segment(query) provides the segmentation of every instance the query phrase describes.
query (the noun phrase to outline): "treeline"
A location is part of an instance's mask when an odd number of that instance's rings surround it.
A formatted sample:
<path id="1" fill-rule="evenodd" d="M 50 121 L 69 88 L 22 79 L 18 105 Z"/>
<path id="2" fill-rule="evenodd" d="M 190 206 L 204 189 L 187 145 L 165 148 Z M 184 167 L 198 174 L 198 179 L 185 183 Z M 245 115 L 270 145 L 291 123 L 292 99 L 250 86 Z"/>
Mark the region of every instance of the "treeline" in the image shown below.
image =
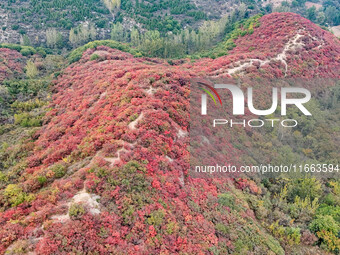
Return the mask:
<path id="1" fill-rule="evenodd" d="M 228 22 L 228 17 L 225 17 L 216 22 L 212 21 L 207 21 L 196 31 L 192 29 L 186 29 L 182 30 L 177 34 L 169 34 L 164 36 L 157 30 L 142 32 L 135 28 L 131 30 L 125 29 L 121 23 L 114 24 L 112 29 L 111 38 L 112 39 L 117 41 L 131 43 L 131 45 L 146 53 L 149 56 L 162 57 L 167 58 L 174 57 L 178 57 L 198 51 L 207 49 L 215 44 L 223 36 L 226 23 Z"/>
<path id="2" fill-rule="evenodd" d="M 77 47 L 86 43 L 90 41 L 96 40 L 97 36 L 97 31 L 95 25 L 92 23 L 86 22 L 74 28 L 72 28 L 69 32 L 68 38 L 67 38 L 60 33 L 56 28 L 51 28 L 46 30 L 46 43 L 47 47 L 60 49 L 66 47 L 66 46 Z"/>
<path id="3" fill-rule="evenodd" d="M 230 31 L 230 29 L 235 22 L 242 19 L 246 16 L 246 6 L 242 3 L 239 8 L 230 15 L 227 15 L 216 21 L 206 21 L 196 30 L 189 28 L 183 29 L 176 33 L 168 33 L 164 36 L 159 30 L 154 30 L 143 32 L 135 28 L 130 30 L 126 28 L 119 22 L 113 25 L 111 33 L 111 39 L 116 41 L 129 43 L 134 47 L 135 47 L 149 56 L 157 57 L 170 58 L 182 57 L 186 55 L 201 51 L 205 51 L 210 49 L 224 38 L 225 34 Z"/>
<path id="4" fill-rule="evenodd" d="M 142 31 L 136 28 L 129 29 L 120 22 L 112 25 L 111 34 L 111 39 L 120 42 L 126 43 L 149 56 L 155 57 L 172 58 L 182 57 L 187 55 L 191 55 L 198 52 L 210 51 L 215 46 L 224 38 L 226 34 L 237 28 L 237 21 L 244 19 L 247 15 L 247 8 L 245 4 L 241 4 L 238 9 L 216 21 L 206 21 L 196 30 L 189 28 L 181 29 L 174 33 L 169 32 L 165 34 L 157 30 Z M 46 37 L 46 46 L 50 48 L 58 49 L 78 47 L 86 43 L 97 39 L 97 29 L 94 23 L 89 22 L 85 22 L 74 28 L 71 28 L 68 34 L 63 33 L 55 28 L 50 28 L 45 31 Z M 22 45 L 30 45 L 29 39 L 24 35 L 22 41 Z M 225 48 L 221 54 L 226 54 L 225 49 L 232 48 L 232 44 Z"/>
<path id="5" fill-rule="evenodd" d="M 286 1 L 282 2 L 281 6 L 273 11 L 288 12 L 296 12 L 301 14 L 313 22 L 325 26 L 336 26 L 340 25 L 340 2 L 337 0 L 327 0 L 322 2 L 322 7 L 317 9 L 314 5 L 310 8 L 306 8 L 306 4 L 307 0 L 294 0 L 290 3 Z"/>
<path id="6" fill-rule="evenodd" d="M 136 27 L 130 28 L 119 22 L 112 25 L 111 30 L 111 39 L 119 42 L 126 43 L 148 56 L 154 57 L 171 58 L 177 58 L 195 54 L 199 57 L 204 56 L 215 57 L 226 54 L 226 51 L 234 47 L 233 39 L 227 38 L 225 35 L 238 28 L 238 21 L 242 20 L 248 17 L 247 5 L 242 4 L 229 15 L 224 16 L 218 20 L 214 21 L 204 21 L 202 25 L 196 29 L 190 27 L 183 29 L 178 28 L 175 32 L 170 32 L 164 33 L 158 30 L 143 30 Z M 75 48 L 98 39 L 98 27 L 94 23 L 86 21 L 75 27 L 71 28 L 68 33 L 63 30 L 56 28 L 49 28 L 45 30 L 46 42 L 45 46 L 49 48 L 58 50 Z M 23 34 L 21 38 L 21 45 L 30 46 L 31 44 L 30 39 L 27 35 Z M 114 7 L 121 3 L 116 0 L 110 0 L 110 2 L 106 1 L 107 4 L 111 3 Z M 217 51 L 215 46 L 225 39 L 223 47 L 218 47 Z M 169 22 L 166 17 L 163 22 Z"/>

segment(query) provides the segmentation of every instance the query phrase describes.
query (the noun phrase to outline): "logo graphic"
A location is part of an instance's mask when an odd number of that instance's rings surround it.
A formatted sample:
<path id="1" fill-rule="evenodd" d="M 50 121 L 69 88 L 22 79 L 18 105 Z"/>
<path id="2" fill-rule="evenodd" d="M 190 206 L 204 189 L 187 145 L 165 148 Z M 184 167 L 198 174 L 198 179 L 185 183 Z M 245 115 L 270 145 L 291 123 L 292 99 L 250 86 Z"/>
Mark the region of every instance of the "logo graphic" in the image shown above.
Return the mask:
<path id="1" fill-rule="evenodd" d="M 200 82 L 196 82 L 199 84 L 205 86 L 211 90 L 217 97 L 222 107 L 222 104 L 223 106 L 220 96 L 216 90 L 211 86 L 207 84 Z M 217 103 L 212 93 L 206 89 L 204 88 L 198 88 L 201 90 L 207 93 L 213 100 L 215 104 L 216 106 L 217 104 Z M 207 98 L 206 94 L 202 94 L 202 108 L 204 104 L 205 106 L 205 113 L 206 115 L 207 102 Z"/>
<path id="2" fill-rule="evenodd" d="M 311 93 L 305 88 L 288 87 L 286 88 L 281 88 L 281 116 L 287 115 L 287 105 L 295 105 L 304 115 L 309 116 L 313 115 L 302 105 L 308 102 L 311 98 Z M 227 89 L 231 92 L 233 100 L 233 115 L 245 115 L 245 97 L 243 92 L 238 86 L 230 84 L 215 84 L 214 88 L 208 85 L 201 82 L 197 82 L 200 84 L 205 86 L 214 92 L 218 98 L 222 107 L 222 102 L 220 97 L 215 88 L 219 89 L 220 88 Z M 269 109 L 261 110 L 255 109 L 253 102 L 253 89 L 249 87 L 247 90 L 247 101 L 250 112 L 256 115 L 261 116 L 269 115 L 275 112 L 278 106 L 278 88 L 272 88 L 272 105 Z M 207 115 L 207 95 L 202 93 L 201 98 L 201 115 Z M 294 93 L 303 94 L 305 97 L 292 98 L 288 98 L 287 94 L 292 94 Z M 214 97 L 211 92 L 203 88 L 198 88 L 208 94 L 214 101 L 215 105 L 217 105 L 216 101 Z"/>

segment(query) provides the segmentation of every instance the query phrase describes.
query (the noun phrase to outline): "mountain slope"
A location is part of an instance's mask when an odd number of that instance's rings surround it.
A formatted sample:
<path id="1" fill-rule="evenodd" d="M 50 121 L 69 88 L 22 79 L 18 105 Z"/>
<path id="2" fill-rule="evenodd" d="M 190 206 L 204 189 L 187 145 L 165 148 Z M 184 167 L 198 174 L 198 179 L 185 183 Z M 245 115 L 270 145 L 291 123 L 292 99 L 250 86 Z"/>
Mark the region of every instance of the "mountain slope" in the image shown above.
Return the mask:
<path id="1" fill-rule="evenodd" d="M 322 29 L 308 20 L 296 14 L 290 13 L 275 13 L 266 15 L 259 19 L 261 26 L 248 30 L 249 35 L 238 37 L 234 42 L 237 46 L 230 51 L 228 56 L 221 57 L 216 60 L 202 59 L 202 65 L 207 66 L 206 71 L 217 77 L 222 76 L 235 75 L 247 71 L 247 73 L 256 72 L 261 68 L 261 75 L 264 75 L 263 71 L 274 78 L 283 77 L 283 76 L 290 77 L 309 78 L 314 77 L 339 77 L 339 40 L 329 32 Z M 201 65 L 197 66 L 201 69 Z"/>
<path id="2" fill-rule="evenodd" d="M 25 64 L 24 60 L 25 58 L 18 52 L 17 51 L 4 48 L 0 48 L 0 57 L 1 61 L 0 66 L 0 81 L 2 81 L 5 79 L 10 79 L 14 77 L 15 75 L 19 75 L 23 73 L 24 64 Z"/>
<path id="3" fill-rule="evenodd" d="M 283 254 L 290 252 L 295 241 L 294 236 L 287 240 L 269 231 L 269 223 L 266 218 L 274 221 L 281 216 L 274 215 L 274 205 L 268 199 L 270 189 L 252 180 L 193 179 L 188 175 L 189 155 L 188 148 L 190 80 L 201 75 L 221 79 L 237 74 L 248 80 L 260 74 L 265 77 L 339 78 L 339 62 L 340 44 L 338 40 L 311 23 L 294 14 L 280 13 L 262 17 L 260 26 L 254 29 L 254 33 L 237 39 L 231 55 L 214 59 L 203 59 L 195 62 L 177 61 L 172 65 L 161 59 L 136 58 L 129 54 L 104 46 L 86 50 L 81 59 L 64 70 L 55 82 L 53 100 L 45 117 L 43 127 L 21 146 L 8 148 L 8 153 L 21 150 L 30 151 L 28 156 L 8 170 L 1 180 L 0 204 L 3 210 L 0 214 L 0 253 L 34 252 L 38 254 L 69 253 L 130 254 Z M 299 254 L 318 254 L 327 253 L 308 243 L 313 236 L 306 227 L 301 231 L 307 235 L 304 245 L 294 247 Z M 225 144 L 233 154 L 228 155 L 233 162 L 239 162 L 247 153 L 236 146 L 231 139 Z M 286 224 L 287 230 L 295 231 L 298 226 Z M 274 37 L 268 37 L 270 30 Z M 329 88 L 335 84 L 328 83 Z"/>

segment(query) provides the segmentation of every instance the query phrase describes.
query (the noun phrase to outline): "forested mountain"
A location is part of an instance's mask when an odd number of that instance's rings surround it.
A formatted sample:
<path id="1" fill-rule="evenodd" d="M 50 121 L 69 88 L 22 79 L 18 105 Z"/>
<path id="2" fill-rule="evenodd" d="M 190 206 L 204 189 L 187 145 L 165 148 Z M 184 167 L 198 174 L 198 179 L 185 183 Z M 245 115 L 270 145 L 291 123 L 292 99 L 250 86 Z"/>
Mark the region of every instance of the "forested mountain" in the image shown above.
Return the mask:
<path id="1" fill-rule="evenodd" d="M 306 17 L 312 21 L 336 32 L 338 36 L 340 21 L 340 8 L 338 0 L 321 0 L 317 1 L 295 0 L 291 1 L 273 0 L 211 0 L 207 1 L 197 0 L 148 0 L 88 0 L 84 1 L 58 0 L 9 0 L 0 2 L 0 43 L 19 43 L 23 45 L 30 45 L 61 49 L 70 49 L 95 39 L 110 39 L 110 34 L 113 26 L 117 29 L 122 23 L 125 34 L 113 34 L 114 39 L 118 37 L 120 41 L 130 40 L 130 34 L 133 34 L 133 30 L 137 30 L 141 33 L 148 31 L 157 31 L 162 36 L 170 36 L 183 34 L 183 30 L 198 32 L 199 26 L 203 31 L 206 27 L 203 21 L 217 21 L 226 15 L 233 13 L 236 20 L 240 20 L 260 13 L 264 14 L 277 11 L 282 12 L 296 12 Z"/>
<path id="2" fill-rule="evenodd" d="M 2 4 L 2 10 L 11 9 L 12 13 L 19 12 L 21 4 L 37 15 L 20 16 L 24 19 L 41 19 L 41 23 L 51 23 L 49 48 L 7 44 L 0 45 L 0 111 L 0 254 L 302 254 L 338 254 L 340 249 L 340 182 L 337 175 L 330 179 L 302 178 L 252 179 L 241 176 L 232 179 L 206 178 L 193 178 L 189 172 L 190 94 L 193 78 L 215 79 L 222 82 L 232 79 L 239 80 L 243 89 L 253 82 L 261 97 L 260 105 L 268 104 L 267 91 L 272 86 L 264 80 L 301 78 L 301 84 L 312 92 L 313 98 L 308 104 L 318 119 L 310 119 L 293 110 L 288 112 L 288 118 L 297 118 L 302 125 L 288 131 L 275 127 L 262 130 L 232 128 L 229 136 L 219 139 L 225 148 L 224 155 L 230 163 L 252 165 L 267 162 L 289 164 L 296 161 L 317 164 L 339 165 L 340 153 L 339 123 L 340 82 L 340 40 L 330 32 L 295 13 L 278 13 L 251 15 L 260 11 L 262 7 L 254 2 L 248 1 L 228 15 L 214 20 L 203 20 L 220 13 L 212 7 L 210 13 L 204 2 L 169 1 L 103 2 L 88 0 L 78 9 L 79 1 L 9 1 Z M 115 40 L 92 41 L 97 36 L 99 24 L 94 19 L 75 29 L 74 25 L 84 18 L 79 13 L 101 14 L 102 19 L 118 19 L 109 31 Z M 166 12 L 167 16 L 161 20 L 170 24 L 167 29 L 157 27 L 149 14 Z M 65 48 L 63 33 L 68 29 L 71 41 L 66 43 L 77 49 L 60 56 L 55 48 Z M 74 8 L 73 12 L 65 12 L 66 25 L 53 23 L 61 19 L 51 18 L 65 8 L 65 3 Z M 284 3 L 301 8 L 302 0 Z M 125 18 L 136 21 L 129 31 Z M 184 19 L 188 25 L 197 26 L 197 30 L 187 28 Z M 46 15 L 49 6 L 56 11 Z M 222 1 L 206 1 L 218 5 Z M 144 7 L 152 4 L 155 9 Z M 68 19 L 73 26 L 67 27 Z M 42 6 L 34 9 L 28 6 Z"/>

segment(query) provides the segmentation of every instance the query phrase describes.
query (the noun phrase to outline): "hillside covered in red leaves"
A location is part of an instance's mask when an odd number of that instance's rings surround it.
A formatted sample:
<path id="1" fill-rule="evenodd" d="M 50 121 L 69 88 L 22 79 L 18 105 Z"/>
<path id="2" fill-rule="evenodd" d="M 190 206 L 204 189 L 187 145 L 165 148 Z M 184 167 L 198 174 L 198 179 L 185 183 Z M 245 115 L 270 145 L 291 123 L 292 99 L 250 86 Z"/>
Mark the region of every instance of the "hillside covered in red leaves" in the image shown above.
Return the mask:
<path id="1" fill-rule="evenodd" d="M 284 254 L 290 251 L 290 238 L 285 244 L 275 231 L 269 233 L 267 225 L 260 222 L 266 218 L 257 210 L 264 207 L 259 201 L 265 200 L 264 188 L 258 182 L 246 179 L 227 180 L 213 179 L 193 179 L 188 175 L 189 157 L 188 147 L 190 82 L 193 77 L 207 77 L 221 79 L 239 76 L 250 80 L 260 76 L 268 78 L 298 77 L 303 78 L 339 78 L 340 62 L 340 41 L 330 33 L 295 14 L 276 13 L 261 17 L 259 26 L 251 33 L 235 40 L 236 47 L 225 56 L 216 59 L 184 60 L 175 60 L 170 64 L 165 60 L 135 57 L 130 54 L 104 46 L 86 50 L 80 60 L 66 68 L 53 83 L 53 98 L 41 128 L 19 147 L 9 147 L 8 151 L 22 152 L 29 151 L 24 160 L 14 166 L 1 181 L 0 206 L 5 209 L 0 212 L 0 254 L 8 253 L 15 254 L 17 250 L 31 251 L 37 254 L 250 254 Z M 299 249 L 300 253 L 320 254 L 319 248 L 311 246 L 310 239 L 317 238 L 306 229 L 301 229 L 303 245 Z M 235 163 L 241 162 L 248 152 L 234 145 L 231 137 L 226 145 L 230 151 L 230 161 Z M 8 69 L 21 71 L 23 67 L 14 65 L 15 53 L 1 49 L 0 54 L 9 54 L 8 63 L 2 69 L 9 75 Z M 256 139 L 255 134 L 248 139 L 252 144 Z M 317 92 L 325 88 L 314 88 Z M 266 215 L 270 214 L 267 204 Z M 324 86 L 335 86 L 331 83 Z"/>
<path id="2" fill-rule="evenodd" d="M 325 77 L 339 77 L 339 40 L 332 34 L 322 29 L 308 20 L 303 18 L 296 14 L 290 13 L 278 14 L 280 13 L 274 13 L 260 18 L 260 27 L 254 29 L 254 31 L 251 35 L 242 36 L 235 40 L 236 47 L 229 52 L 229 55 L 214 60 L 206 59 L 201 59 L 197 65 L 195 71 L 198 72 L 205 66 L 204 72 L 214 76 L 222 76 L 234 75 L 245 72 L 253 77 L 261 70 L 260 74 L 271 78 L 288 77 L 308 78 Z"/>
<path id="3" fill-rule="evenodd" d="M 19 75 L 23 73 L 24 69 L 25 59 L 20 53 L 14 50 L 9 49 L 5 48 L 0 48 L 0 81 L 2 81 L 5 79 L 13 78 L 15 75 Z"/>

